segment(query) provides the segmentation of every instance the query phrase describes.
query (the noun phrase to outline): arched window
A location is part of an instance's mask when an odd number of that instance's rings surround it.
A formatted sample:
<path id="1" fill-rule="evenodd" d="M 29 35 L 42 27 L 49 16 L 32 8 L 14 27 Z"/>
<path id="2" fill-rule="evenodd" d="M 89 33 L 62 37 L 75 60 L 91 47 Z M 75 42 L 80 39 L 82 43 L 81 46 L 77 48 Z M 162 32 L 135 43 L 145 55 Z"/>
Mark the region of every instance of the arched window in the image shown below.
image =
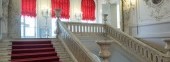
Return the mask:
<path id="1" fill-rule="evenodd" d="M 55 17 L 55 9 L 60 9 L 58 8 L 62 9 L 61 18 L 68 19 L 70 18 L 69 11 L 70 13 L 70 1 L 68 0 L 51 0 L 52 12 L 52 17 L 56 18 Z"/>
<path id="2" fill-rule="evenodd" d="M 94 0 L 82 0 L 81 2 L 81 6 L 82 16 L 82 20 L 90 21 L 94 21 L 95 19 L 95 4 Z"/>
<path id="3" fill-rule="evenodd" d="M 22 12 L 21 10 L 22 16 L 25 16 L 36 17 L 36 0 L 22 0 Z"/>
<path id="4" fill-rule="evenodd" d="M 36 21 L 36 15 L 37 17 L 36 12 L 36 0 L 22 0 L 22 1 L 21 5 L 22 3 L 21 10 L 22 8 L 21 12 L 21 16 L 22 14 L 21 19 L 21 37 L 24 38 L 33 38 L 37 35 L 35 34 L 36 32 L 36 27 L 35 29 Z"/>

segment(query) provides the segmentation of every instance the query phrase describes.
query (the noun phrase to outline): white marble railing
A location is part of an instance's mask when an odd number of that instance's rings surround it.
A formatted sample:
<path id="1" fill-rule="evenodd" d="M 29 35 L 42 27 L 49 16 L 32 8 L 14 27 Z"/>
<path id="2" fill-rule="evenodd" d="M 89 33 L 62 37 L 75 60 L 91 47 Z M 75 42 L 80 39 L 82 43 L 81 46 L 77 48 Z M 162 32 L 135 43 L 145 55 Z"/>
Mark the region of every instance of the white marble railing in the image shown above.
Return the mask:
<path id="1" fill-rule="evenodd" d="M 140 57 L 143 57 L 146 61 L 151 62 L 170 62 L 170 56 L 168 54 L 164 53 L 161 52 L 142 42 L 127 34 L 119 30 L 108 25 L 98 24 L 94 24 L 82 23 L 72 22 L 66 23 L 65 21 L 66 26 L 71 32 L 76 33 L 105 33 L 118 41 L 119 41 L 119 43 L 123 45 L 120 45 L 125 47 Z M 168 50 L 170 49 L 168 48 L 167 48 Z"/>
<path id="2" fill-rule="evenodd" d="M 5 41 L 0 41 L 0 62 L 11 62 L 11 55 L 10 57 L 11 53 L 11 51 L 12 45 L 11 47 L 12 43 L 13 42 Z"/>
<path id="3" fill-rule="evenodd" d="M 124 46 L 128 49 L 132 51 L 132 52 L 137 54 L 138 56 L 142 57 L 148 61 L 149 62 L 170 62 L 170 56 L 157 50 L 142 42 L 136 39 L 131 36 L 130 36 L 123 32 L 117 29 L 110 26 L 106 26 L 107 31 L 106 29 L 107 34 L 108 34 L 112 37 L 118 41 Z"/>
<path id="4" fill-rule="evenodd" d="M 90 54 L 89 50 L 84 47 L 83 44 L 81 44 L 80 40 L 72 33 L 69 31 L 65 25 L 66 24 L 64 24 L 60 21 L 58 21 L 59 26 L 58 24 L 59 28 L 58 26 L 59 34 L 58 32 L 59 35 L 57 36 L 63 40 L 63 41 L 67 46 L 73 55 L 77 60 L 79 62 L 95 62 L 95 58 L 94 60 Z"/>
<path id="5" fill-rule="evenodd" d="M 93 24 L 88 23 L 84 23 L 74 22 L 65 22 L 66 26 L 71 32 L 76 33 L 103 33 L 104 32 L 104 28 L 103 24 L 97 24 L 91 23 Z"/>

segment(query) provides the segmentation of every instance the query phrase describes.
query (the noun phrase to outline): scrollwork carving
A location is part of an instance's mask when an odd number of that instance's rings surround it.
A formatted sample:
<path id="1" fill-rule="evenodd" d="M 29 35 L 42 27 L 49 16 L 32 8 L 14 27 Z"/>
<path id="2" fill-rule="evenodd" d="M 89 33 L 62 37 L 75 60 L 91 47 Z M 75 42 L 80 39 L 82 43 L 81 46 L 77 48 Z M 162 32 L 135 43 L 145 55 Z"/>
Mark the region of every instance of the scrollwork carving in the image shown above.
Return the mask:
<path id="1" fill-rule="evenodd" d="M 162 0 L 152 0 L 152 3 L 157 4 L 161 3 Z"/>
<path id="2" fill-rule="evenodd" d="M 146 4 L 147 5 L 151 7 L 158 7 L 163 5 L 161 4 L 165 1 L 163 0 L 144 0 Z"/>
<path id="3" fill-rule="evenodd" d="M 0 21 L 3 16 L 3 13 L 2 15 L 3 11 L 2 4 L 2 0 L 0 0 Z"/>
<path id="4" fill-rule="evenodd" d="M 166 8 L 170 5 L 167 3 L 165 3 L 170 1 L 166 0 L 144 0 L 144 1 L 148 7 L 149 10 L 151 10 L 151 15 L 150 16 L 154 18 L 156 21 L 160 21 L 161 19 L 169 17 L 168 12 L 169 14 L 169 9 Z"/>

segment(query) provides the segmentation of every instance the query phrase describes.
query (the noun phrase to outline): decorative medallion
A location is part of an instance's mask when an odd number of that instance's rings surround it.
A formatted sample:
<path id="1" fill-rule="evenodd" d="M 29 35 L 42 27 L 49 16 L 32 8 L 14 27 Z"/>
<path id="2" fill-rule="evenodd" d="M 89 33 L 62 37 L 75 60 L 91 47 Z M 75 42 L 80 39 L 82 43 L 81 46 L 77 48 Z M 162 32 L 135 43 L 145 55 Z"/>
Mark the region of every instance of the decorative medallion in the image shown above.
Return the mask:
<path id="1" fill-rule="evenodd" d="M 152 0 L 153 5 L 154 4 L 158 4 L 161 3 L 162 0 Z"/>
<path id="2" fill-rule="evenodd" d="M 165 9 L 165 5 L 166 1 L 165 3 L 166 0 L 144 0 L 146 4 L 147 5 L 149 10 L 151 10 L 151 12 L 150 16 L 152 17 L 157 21 L 159 21 L 167 16 L 165 12 L 168 10 Z"/>
<path id="3" fill-rule="evenodd" d="M 162 6 L 162 4 L 164 0 L 144 0 L 147 5 L 151 7 L 157 7 Z"/>

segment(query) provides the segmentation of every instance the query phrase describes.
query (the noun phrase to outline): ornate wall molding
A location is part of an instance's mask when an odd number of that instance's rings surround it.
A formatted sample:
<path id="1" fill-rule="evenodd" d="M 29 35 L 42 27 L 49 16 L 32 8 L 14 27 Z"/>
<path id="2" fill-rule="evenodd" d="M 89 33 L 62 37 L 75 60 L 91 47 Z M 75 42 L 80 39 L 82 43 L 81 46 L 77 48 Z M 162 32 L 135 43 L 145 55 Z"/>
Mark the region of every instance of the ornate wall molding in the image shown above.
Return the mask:
<path id="1" fill-rule="evenodd" d="M 170 1 L 166 0 L 144 0 L 144 1 L 146 4 L 149 10 L 151 10 L 151 14 L 149 15 L 152 17 L 157 21 L 161 21 L 163 19 L 170 17 L 169 13 L 170 15 L 169 11 L 170 13 L 170 9 L 168 8 L 170 5 L 168 2 Z"/>
<path id="2" fill-rule="evenodd" d="M 164 1 L 165 0 L 144 0 L 147 5 L 151 7 L 157 7 L 161 6 Z"/>

